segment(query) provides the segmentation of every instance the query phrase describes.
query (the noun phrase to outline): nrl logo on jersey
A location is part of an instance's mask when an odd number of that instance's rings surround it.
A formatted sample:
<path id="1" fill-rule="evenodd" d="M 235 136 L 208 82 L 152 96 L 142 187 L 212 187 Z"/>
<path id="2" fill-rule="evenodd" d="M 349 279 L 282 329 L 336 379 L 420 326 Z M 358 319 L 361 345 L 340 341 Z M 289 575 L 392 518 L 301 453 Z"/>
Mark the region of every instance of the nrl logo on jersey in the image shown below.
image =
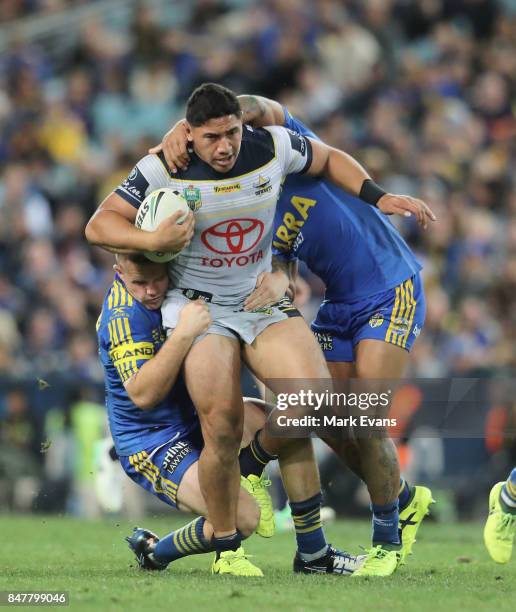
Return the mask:
<path id="1" fill-rule="evenodd" d="M 201 194 L 201 190 L 193 185 L 189 185 L 189 186 L 183 189 L 183 194 L 185 198 L 190 209 L 194 212 L 198 211 L 202 205 Z"/>
<path id="2" fill-rule="evenodd" d="M 271 177 L 266 177 L 259 175 L 258 181 L 252 184 L 255 189 L 255 195 L 261 195 L 272 191 Z"/>

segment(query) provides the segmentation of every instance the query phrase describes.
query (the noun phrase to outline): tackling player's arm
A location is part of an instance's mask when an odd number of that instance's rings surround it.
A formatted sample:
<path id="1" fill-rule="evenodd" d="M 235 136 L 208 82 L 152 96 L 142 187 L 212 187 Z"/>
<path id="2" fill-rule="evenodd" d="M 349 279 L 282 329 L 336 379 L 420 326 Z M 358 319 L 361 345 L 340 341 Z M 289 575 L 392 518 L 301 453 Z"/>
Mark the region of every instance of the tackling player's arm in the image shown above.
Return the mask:
<path id="1" fill-rule="evenodd" d="M 293 259 L 287 263 L 287 267 L 289 279 L 289 286 L 286 293 L 287 297 L 293 302 L 296 297 L 297 288 L 298 270 L 298 259 Z"/>
<path id="2" fill-rule="evenodd" d="M 359 197 L 366 202 L 378 208 L 385 214 L 399 214 L 405 216 L 415 215 L 419 223 L 426 228 L 428 219 L 435 221 L 436 217 L 428 206 L 421 200 L 410 196 L 390 194 L 386 192 L 374 182 L 364 168 L 352 157 L 344 152 L 312 139 L 307 139 L 312 143 L 313 159 L 307 174 L 314 176 L 324 176 L 339 187 Z M 239 97 L 243 122 L 258 127 L 285 125 L 285 113 L 283 107 L 278 102 L 260 96 L 244 95 Z M 186 169 L 190 158 L 188 152 L 189 137 L 184 118 L 178 122 L 163 138 L 162 143 L 150 149 L 148 153 L 155 154 L 163 150 L 167 162 L 173 173 L 177 168 Z"/>
<path id="3" fill-rule="evenodd" d="M 195 338 L 207 330 L 211 322 L 208 305 L 202 300 L 197 300 L 186 305 L 181 312 L 177 326 L 164 343 L 158 352 L 150 359 L 130 378 L 124 382 L 124 386 L 132 402 L 143 410 L 150 410 L 163 401 L 174 385 L 185 357 L 190 349 Z"/>
<path id="4" fill-rule="evenodd" d="M 261 96 L 251 95 L 240 95 L 238 98 L 242 111 L 242 115 L 243 123 L 248 124 L 254 127 L 264 127 L 268 125 L 279 125 L 281 126 L 285 124 L 285 116 L 283 106 L 278 102 Z"/>
<path id="5" fill-rule="evenodd" d="M 342 151 L 329 146 L 322 142 L 310 139 L 312 146 L 312 163 L 307 173 L 313 176 L 323 176 L 338 186 L 359 197 L 366 202 L 377 207 L 386 214 L 400 214 L 406 216 L 415 214 L 418 222 L 426 228 L 428 219 L 435 221 L 435 216 L 428 206 L 421 200 L 409 196 L 390 194 L 381 189 L 371 178 L 367 172 L 353 157 Z M 239 100 L 242 109 L 244 122 L 257 127 L 264 127 L 268 125 L 285 126 L 285 112 L 282 106 L 278 102 L 260 96 L 242 95 Z"/>
<path id="6" fill-rule="evenodd" d="M 296 288 L 296 279 L 298 268 L 298 260 L 296 259 L 286 260 L 273 254 L 272 259 L 272 274 L 282 274 L 288 281 L 288 285 L 282 296 L 279 296 L 277 301 L 281 299 L 285 294 L 292 301 L 294 300 Z"/>
<path id="7" fill-rule="evenodd" d="M 296 283 L 295 278 L 297 271 L 297 260 L 287 261 L 273 255 L 272 260 L 272 272 L 263 272 L 258 276 L 255 290 L 248 296 L 244 303 L 244 310 L 248 312 L 275 304 L 281 300 L 286 295 L 289 299 L 293 300 L 295 296 L 295 289 Z"/>
<path id="8" fill-rule="evenodd" d="M 365 180 L 372 180 L 364 168 L 353 158 L 342 151 L 333 148 L 321 142 L 310 139 L 312 151 L 312 161 L 306 173 L 313 176 L 324 176 L 332 182 L 358 196 Z M 242 109 L 244 123 L 248 123 L 256 127 L 264 127 L 270 125 L 285 126 L 285 113 L 283 107 L 278 102 L 259 96 L 243 95 L 238 98 Z"/>

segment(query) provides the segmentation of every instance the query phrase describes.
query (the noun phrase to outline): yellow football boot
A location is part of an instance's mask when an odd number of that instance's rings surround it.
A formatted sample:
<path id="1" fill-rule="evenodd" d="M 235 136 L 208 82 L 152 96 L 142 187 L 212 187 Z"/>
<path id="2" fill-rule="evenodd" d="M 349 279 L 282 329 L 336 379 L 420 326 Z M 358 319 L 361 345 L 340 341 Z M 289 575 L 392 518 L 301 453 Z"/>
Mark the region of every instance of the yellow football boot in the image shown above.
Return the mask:
<path id="1" fill-rule="evenodd" d="M 392 575 L 396 570 L 399 564 L 401 557 L 401 550 L 389 550 L 379 545 L 377 545 L 366 551 L 367 555 L 361 567 L 354 572 L 351 577 L 358 577 L 371 576 L 386 577 Z"/>
<path id="2" fill-rule="evenodd" d="M 271 485 L 271 481 L 265 478 L 263 474 L 259 477 L 255 475 L 251 474 L 247 477 L 241 476 L 241 486 L 254 497 L 260 509 L 260 518 L 256 533 L 262 537 L 269 538 L 273 536 L 275 532 L 275 522 L 272 501 L 267 489 Z"/>
<path id="3" fill-rule="evenodd" d="M 430 489 L 422 486 L 414 486 L 411 492 L 411 496 L 408 504 L 399 514 L 399 528 L 401 532 L 401 540 L 402 544 L 401 555 L 401 562 L 403 563 L 408 555 L 411 554 L 412 548 L 416 540 L 416 534 L 425 516 L 429 514 L 429 508 L 431 504 L 435 503 Z"/>
<path id="4" fill-rule="evenodd" d="M 241 547 L 234 551 L 227 551 L 221 552 L 219 558 L 214 560 L 212 567 L 212 574 L 251 577 L 263 577 L 263 573 L 260 568 L 252 564 L 246 556 L 242 547 Z"/>
<path id="5" fill-rule="evenodd" d="M 501 490 L 505 483 L 499 482 L 493 486 L 490 493 L 489 500 L 489 515 L 484 528 L 484 541 L 489 554 L 494 561 L 498 563 L 507 563 L 511 558 L 514 538 L 516 531 L 516 514 L 505 512 L 500 502 L 500 496 Z"/>

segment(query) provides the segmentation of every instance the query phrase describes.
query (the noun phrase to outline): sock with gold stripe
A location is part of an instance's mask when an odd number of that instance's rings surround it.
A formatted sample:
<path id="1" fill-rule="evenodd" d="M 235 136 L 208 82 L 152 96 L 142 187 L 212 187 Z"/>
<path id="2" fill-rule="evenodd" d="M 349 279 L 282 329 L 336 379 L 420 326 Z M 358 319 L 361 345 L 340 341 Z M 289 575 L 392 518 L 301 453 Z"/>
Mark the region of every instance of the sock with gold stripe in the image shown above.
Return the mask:
<path id="1" fill-rule="evenodd" d="M 256 432 L 256 433 L 253 439 L 248 446 L 244 447 L 240 452 L 239 459 L 240 471 L 242 476 L 246 477 L 252 474 L 260 477 L 266 465 L 271 461 L 277 459 L 277 456 L 271 454 L 264 449 L 260 442 L 259 438 L 260 430 Z"/>
<path id="2" fill-rule="evenodd" d="M 501 490 L 500 495 L 500 502 L 502 507 L 505 512 L 512 514 L 516 514 L 516 466 L 512 471 L 504 485 Z"/>
<path id="3" fill-rule="evenodd" d="M 167 563 L 186 556 L 205 553 L 214 550 L 212 543 L 205 538 L 203 531 L 204 524 L 207 520 L 203 517 L 198 517 L 190 523 L 177 530 L 172 532 L 160 540 L 155 547 L 154 554 L 157 560 L 163 563 Z"/>
<path id="4" fill-rule="evenodd" d="M 328 547 L 321 523 L 320 510 L 322 498 L 322 493 L 317 493 L 316 495 L 304 501 L 298 502 L 290 502 L 292 517 L 294 524 L 299 555 L 306 561 L 311 561 L 320 557 L 326 553 Z"/>

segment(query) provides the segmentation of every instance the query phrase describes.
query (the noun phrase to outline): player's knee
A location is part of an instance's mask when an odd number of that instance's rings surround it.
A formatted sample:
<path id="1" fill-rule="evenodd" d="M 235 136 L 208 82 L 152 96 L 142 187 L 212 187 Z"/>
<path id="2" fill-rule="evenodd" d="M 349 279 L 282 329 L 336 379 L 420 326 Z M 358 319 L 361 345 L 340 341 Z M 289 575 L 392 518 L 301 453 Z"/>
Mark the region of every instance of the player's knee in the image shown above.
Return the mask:
<path id="1" fill-rule="evenodd" d="M 260 509 L 254 499 L 244 504 L 240 503 L 237 515 L 237 528 L 245 539 L 246 538 L 250 537 L 257 529 L 260 517 Z"/>
<path id="2" fill-rule="evenodd" d="M 212 414 L 209 418 L 205 419 L 202 425 L 203 435 L 206 446 L 210 446 L 215 449 L 232 451 L 240 447 L 243 431 L 243 415 L 221 414 Z"/>

